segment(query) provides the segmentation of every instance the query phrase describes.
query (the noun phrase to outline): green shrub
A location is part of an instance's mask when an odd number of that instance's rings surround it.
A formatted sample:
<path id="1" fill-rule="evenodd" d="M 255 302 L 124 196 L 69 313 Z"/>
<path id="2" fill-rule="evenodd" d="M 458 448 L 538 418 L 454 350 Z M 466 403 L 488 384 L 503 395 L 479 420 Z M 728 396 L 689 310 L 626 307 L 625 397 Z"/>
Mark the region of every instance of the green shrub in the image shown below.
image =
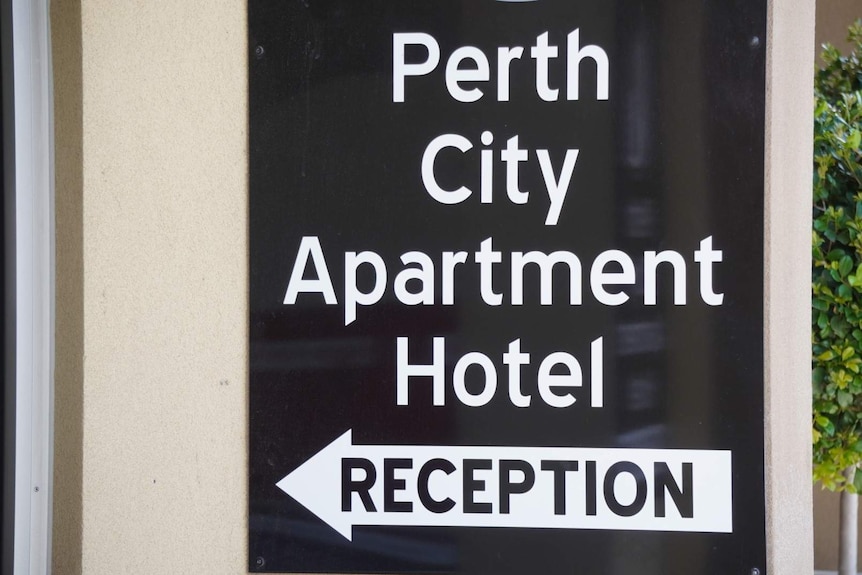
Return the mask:
<path id="1" fill-rule="evenodd" d="M 862 320 L 862 167 L 860 153 L 862 138 L 862 67 L 858 56 L 862 53 L 862 22 L 858 21 L 850 29 L 848 39 L 855 47 L 849 56 L 841 56 L 835 47 L 825 46 L 823 54 L 825 67 L 816 74 L 815 85 L 812 305 L 812 345 L 814 477 L 832 490 L 862 491 L 862 474 L 858 469 L 862 459 Z M 852 484 L 845 481 L 842 472 L 852 466 L 858 467 Z"/>

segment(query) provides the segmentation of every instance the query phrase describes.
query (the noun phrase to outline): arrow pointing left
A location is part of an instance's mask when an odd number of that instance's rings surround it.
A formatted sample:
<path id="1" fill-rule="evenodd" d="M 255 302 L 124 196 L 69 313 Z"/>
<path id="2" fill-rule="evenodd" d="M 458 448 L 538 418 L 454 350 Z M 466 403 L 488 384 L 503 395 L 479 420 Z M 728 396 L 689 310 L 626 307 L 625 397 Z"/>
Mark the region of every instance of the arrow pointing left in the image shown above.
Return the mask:
<path id="1" fill-rule="evenodd" d="M 349 430 L 278 482 L 277 486 L 350 541 L 354 525 L 590 529 L 656 531 L 732 532 L 732 490 L 731 453 L 727 451 L 698 450 L 544 447 L 364 445 L 354 445 Z"/>

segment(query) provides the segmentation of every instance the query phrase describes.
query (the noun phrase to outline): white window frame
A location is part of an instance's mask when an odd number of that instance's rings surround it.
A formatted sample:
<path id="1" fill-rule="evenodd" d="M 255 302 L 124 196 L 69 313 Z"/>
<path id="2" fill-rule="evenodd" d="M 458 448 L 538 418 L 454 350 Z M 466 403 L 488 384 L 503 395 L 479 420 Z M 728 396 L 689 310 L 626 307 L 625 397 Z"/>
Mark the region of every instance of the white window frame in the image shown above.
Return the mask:
<path id="1" fill-rule="evenodd" d="M 14 342 L 6 342 L 14 346 L 14 452 L 5 456 L 14 458 L 13 574 L 47 575 L 51 570 L 53 434 L 54 306 L 54 169 L 52 76 L 49 13 L 49 0 L 11 0 L 13 118 L 4 117 L 4 123 L 10 121 L 12 138 L 14 163 L 5 167 L 12 171 L 14 200 L 14 263 L 14 283 L 10 286 L 14 299 Z"/>

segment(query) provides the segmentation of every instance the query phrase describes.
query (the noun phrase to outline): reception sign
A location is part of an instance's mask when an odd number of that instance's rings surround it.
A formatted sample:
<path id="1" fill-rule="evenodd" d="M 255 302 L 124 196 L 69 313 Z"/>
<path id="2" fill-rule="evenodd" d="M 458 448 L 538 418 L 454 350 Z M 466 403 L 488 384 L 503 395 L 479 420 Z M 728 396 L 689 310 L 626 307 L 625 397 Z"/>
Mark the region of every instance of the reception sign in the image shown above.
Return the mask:
<path id="1" fill-rule="evenodd" d="M 763 194 L 766 2 L 758 1 L 570 0 L 249 0 L 250 292 L 250 434 L 249 569 L 254 572 L 329 573 L 598 574 L 765 573 L 763 430 Z"/>

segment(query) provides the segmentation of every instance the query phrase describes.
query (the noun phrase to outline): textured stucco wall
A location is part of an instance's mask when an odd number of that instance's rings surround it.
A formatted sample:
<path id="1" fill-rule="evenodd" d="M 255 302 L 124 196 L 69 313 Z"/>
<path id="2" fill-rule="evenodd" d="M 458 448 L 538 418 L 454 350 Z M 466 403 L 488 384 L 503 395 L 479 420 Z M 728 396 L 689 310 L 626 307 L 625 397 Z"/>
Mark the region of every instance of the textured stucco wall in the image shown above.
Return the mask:
<path id="1" fill-rule="evenodd" d="M 57 60 L 58 200 L 58 279 L 57 448 L 54 560 L 56 574 L 245 573 L 247 440 L 247 239 L 246 3 L 241 0 L 126 1 L 106 0 L 54 0 L 54 49 Z M 808 359 L 808 328 L 810 123 L 814 1 L 775 0 L 771 7 L 768 142 L 767 319 L 771 332 L 767 342 L 768 468 L 771 574 L 811 575 L 811 553 Z"/>
<path id="2" fill-rule="evenodd" d="M 131 573 L 235 573 L 244 572 L 246 529 L 246 343 L 247 337 L 246 8 L 245 1 L 190 0 L 170 1 L 58 0 L 53 3 L 54 52 L 58 62 L 58 327 L 55 546 L 55 572 L 93 575 Z M 79 255 L 83 274 L 74 269 Z"/>
<path id="3" fill-rule="evenodd" d="M 862 18 L 862 0 L 817 0 L 816 15 L 816 35 L 815 50 L 818 57 L 823 43 L 828 42 L 833 44 L 845 52 L 849 45 L 846 41 L 847 30 L 849 25 L 856 20 Z"/>
<path id="4" fill-rule="evenodd" d="M 812 168 L 813 53 L 815 0 L 775 0 L 770 3 L 767 72 L 765 283 L 766 338 L 765 347 L 766 371 L 766 453 L 768 550 L 770 574 L 782 575 L 810 574 L 813 567 L 810 406 L 811 402 L 810 375 L 810 203 Z"/>
<path id="5" fill-rule="evenodd" d="M 815 569 L 827 571 L 837 571 L 838 563 L 840 495 L 823 489 L 819 485 L 815 485 L 813 490 L 814 504 L 814 545 L 815 555 L 814 559 Z M 859 517 L 858 525 L 859 533 L 862 533 L 862 517 Z"/>

